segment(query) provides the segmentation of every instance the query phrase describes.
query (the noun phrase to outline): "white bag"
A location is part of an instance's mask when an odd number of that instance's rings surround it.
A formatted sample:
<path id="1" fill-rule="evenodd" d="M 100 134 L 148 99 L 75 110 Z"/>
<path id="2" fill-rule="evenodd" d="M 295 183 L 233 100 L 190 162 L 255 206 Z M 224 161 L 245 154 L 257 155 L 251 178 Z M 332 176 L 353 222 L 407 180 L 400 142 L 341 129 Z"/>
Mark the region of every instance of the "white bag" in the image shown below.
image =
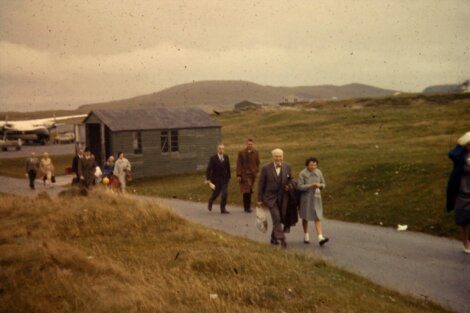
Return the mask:
<path id="1" fill-rule="evenodd" d="M 256 226 L 262 233 L 266 233 L 268 228 L 267 214 L 267 210 L 259 207 L 257 205 L 256 210 Z"/>
<path id="2" fill-rule="evenodd" d="M 102 172 L 99 166 L 96 166 L 94 175 L 95 175 L 96 178 L 100 178 L 102 176 Z"/>
<path id="3" fill-rule="evenodd" d="M 215 190 L 215 186 L 212 182 L 208 181 L 207 183 L 210 189 L 214 191 Z"/>

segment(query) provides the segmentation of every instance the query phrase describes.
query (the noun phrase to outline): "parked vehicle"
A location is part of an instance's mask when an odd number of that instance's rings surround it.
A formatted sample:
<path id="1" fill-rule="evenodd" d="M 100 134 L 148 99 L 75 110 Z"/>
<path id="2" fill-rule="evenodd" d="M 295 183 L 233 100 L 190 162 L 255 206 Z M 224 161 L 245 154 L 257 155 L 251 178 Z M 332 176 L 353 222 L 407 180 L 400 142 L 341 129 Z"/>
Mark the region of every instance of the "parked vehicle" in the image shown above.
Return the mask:
<path id="1" fill-rule="evenodd" d="M 0 149 L 3 151 L 7 151 L 9 147 L 10 148 L 11 148 L 18 151 L 21 150 L 22 143 L 21 139 L 16 140 L 0 139 Z"/>

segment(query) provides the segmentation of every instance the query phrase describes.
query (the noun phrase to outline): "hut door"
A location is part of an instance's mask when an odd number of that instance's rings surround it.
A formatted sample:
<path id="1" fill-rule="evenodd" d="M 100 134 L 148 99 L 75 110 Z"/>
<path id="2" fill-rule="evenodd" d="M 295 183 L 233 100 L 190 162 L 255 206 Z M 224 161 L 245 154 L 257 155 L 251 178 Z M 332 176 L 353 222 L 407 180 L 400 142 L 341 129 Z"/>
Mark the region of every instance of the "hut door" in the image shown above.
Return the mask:
<path id="1" fill-rule="evenodd" d="M 88 147 L 93 155 L 94 155 L 97 162 L 97 164 L 102 164 L 101 145 L 101 129 L 100 124 L 86 124 L 86 128 L 87 138 Z"/>
<path id="2" fill-rule="evenodd" d="M 112 138 L 110 129 L 106 126 L 105 127 L 105 147 L 106 161 L 109 157 L 109 156 L 113 155 L 112 146 Z"/>

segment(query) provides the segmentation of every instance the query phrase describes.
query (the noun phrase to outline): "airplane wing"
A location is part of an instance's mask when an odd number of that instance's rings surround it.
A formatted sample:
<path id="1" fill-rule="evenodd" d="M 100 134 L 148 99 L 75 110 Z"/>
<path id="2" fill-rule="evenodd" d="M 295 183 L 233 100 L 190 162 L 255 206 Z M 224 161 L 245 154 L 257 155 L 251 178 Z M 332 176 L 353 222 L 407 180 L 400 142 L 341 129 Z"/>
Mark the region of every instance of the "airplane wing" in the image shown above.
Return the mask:
<path id="1" fill-rule="evenodd" d="M 82 118 L 87 116 L 87 114 L 83 114 L 79 115 L 74 115 L 58 117 L 49 118 L 17 121 L 12 121 L 0 122 L 0 128 L 12 131 L 33 131 L 48 128 L 52 128 L 56 126 L 56 121 L 61 120 L 65 120 L 77 118 Z"/>
<path id="2" fill-rule="evenodd" d="M 45 126 L 53 124 L 55 124 L 56 121 L 68 120 L 69 119 L 82 118 L 87 116 L 87 114 L 81 114 L 79 115 L 73 115 L 57 117 L 48 118 L 40 119 L 29 120 L 27 121 L 33 124 L 31 125 L 38 126 Z"/>

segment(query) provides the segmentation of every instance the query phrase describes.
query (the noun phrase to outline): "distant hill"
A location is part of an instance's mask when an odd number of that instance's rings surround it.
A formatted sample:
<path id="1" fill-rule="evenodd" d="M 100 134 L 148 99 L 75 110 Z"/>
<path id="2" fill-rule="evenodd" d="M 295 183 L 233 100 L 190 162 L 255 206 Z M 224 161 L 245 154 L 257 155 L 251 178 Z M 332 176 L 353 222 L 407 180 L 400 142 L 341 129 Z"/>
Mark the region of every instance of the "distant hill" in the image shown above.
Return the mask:
<path id="1" fill-rule="evenodd" d="M 356 83 L 340 86 L 330 85 L 287 87 L 283 87 L 263 86 L 255 83 L 244 81 L 202 81 L 178 85 L 154 93 L 121 100 L 83 105 L 79 110 L 85 110 L 109 108 L 121 108 L 164 105 L 173 106 L 197 106 L 207 110 L 217 109 L 220 110 L 233 109 L 234 104 L 244 100 L 248 100 L 263 103 L 271 103 L 288 102 L 321 99 L 345 99 L 361 97 L 379 97 L 392 95 L 397 91 L 383 89 L 371 86 Z"/>
<path id="2" fill-rule="evenodd" d="M 469 87 L 470 83 L 468 79 L 467 81 L 464 82 L 459 84 L 454 84 L 436 85 L 430 86 L 424 89 L 423 93 L 429 94 L 431 93 L 435 94 L 450 93 L 463 93 L 470 92 Z"/>

